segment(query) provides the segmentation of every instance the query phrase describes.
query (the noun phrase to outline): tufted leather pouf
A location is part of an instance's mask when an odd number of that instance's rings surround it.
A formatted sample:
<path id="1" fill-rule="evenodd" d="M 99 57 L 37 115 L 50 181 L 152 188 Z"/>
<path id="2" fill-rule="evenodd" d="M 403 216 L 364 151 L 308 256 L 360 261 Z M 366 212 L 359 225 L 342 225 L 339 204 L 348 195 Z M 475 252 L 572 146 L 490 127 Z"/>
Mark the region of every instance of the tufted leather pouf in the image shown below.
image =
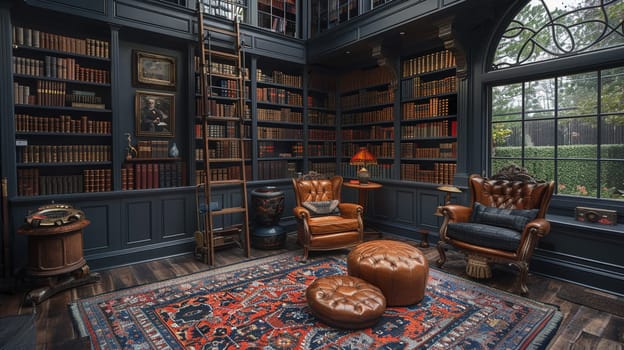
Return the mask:
<path id="1" fill-rule="evenodd" d="M 357 277 L 342 275 L 322 277 L 314 281 L 306 290 L 306 298 L 312 314 L 325 323 L 333 327 L 351 329 L 367 328 L 373 326 L 378 320 L 386 309 L 385 297 L 379 288 Z"/>
<path id="2" fill-rule="evenodd" d="M 388 306 L 405 306 L 417 303 L 423 299 L 428 278 L 429 268 L 428 261 L 419 249 L 403 242 L 388 240 L 374 240 L 357 245 L 349 254 L 347 260 L 348 274 L 355 277 L 359 277 L 373 284 L 381 289 L 385 297 Z"/>

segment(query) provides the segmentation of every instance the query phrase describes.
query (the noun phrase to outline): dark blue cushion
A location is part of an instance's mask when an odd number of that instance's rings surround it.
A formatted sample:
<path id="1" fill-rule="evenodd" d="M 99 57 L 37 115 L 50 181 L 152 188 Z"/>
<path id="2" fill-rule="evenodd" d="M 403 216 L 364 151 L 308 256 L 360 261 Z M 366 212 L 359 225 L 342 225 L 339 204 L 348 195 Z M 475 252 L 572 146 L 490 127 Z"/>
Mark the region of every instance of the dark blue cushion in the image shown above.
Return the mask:
<path id="1" fill-rule="evenodd" d="M 473 208 L 471 222 L 501 227 L 511 229 L 522 232 L 529 221 L 533 220 L 537 216 L 538 210 L 536 209 L 525 210 L 519 209 L 507 209 L 484 206 L 478 202 L 475 202 Z"/>
<path id="2" fill-rule="evenodd" d="M 508 251 L 515 251 L 519 245 L 521 232 L 506 228 L 495 226 L 476 223 L 448 223 L 447 236 L 454 239 L 481 246 Z"/>
<path id="3" fill-rule="evenodd" d="M 338 206 L 340 202 L 337 200 L 329 200 L 327 201 L 311 201 L 303 202 L 302 205 L 304 207 L 311 213 L 311 216 L 338 215 L 341 215 Z"/>

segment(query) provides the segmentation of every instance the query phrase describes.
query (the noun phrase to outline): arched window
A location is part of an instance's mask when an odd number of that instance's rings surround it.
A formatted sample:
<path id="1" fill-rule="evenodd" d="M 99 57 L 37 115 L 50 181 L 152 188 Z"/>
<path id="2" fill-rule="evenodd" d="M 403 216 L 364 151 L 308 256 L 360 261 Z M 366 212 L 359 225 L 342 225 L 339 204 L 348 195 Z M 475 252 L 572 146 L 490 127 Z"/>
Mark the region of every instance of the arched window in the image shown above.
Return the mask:
<path id="1" fill-rule="evenodd" d="M 624 15 L 624 3 L 620 0 L 603 1 L 589 0 L 582 1 L 532 0 L 515 17 L 504 32 L 498 44 L 493 62 L 493 68 L 498 69 L 588 52 L 600 50 L 606 48 L 624 45 L 623 19 Z"/>
<path id="2" fill-rule="evenodd" d="M 519 11 L 503 33 L 494 51 L 490 67 L 491 71 L 550 63 L 554 60 L 576 56 L 585 56 L 578 66 L 568 64 L 570 72 L 561 72 L 556 65 L 550 64 L 552 75 L 542 68 L 538 78 L 513 77 L 513 83 L 493 81 L 489 87 L 490 105 L 490 168 L 493 173 L 512 162 L 525 167 L 539 178 L 557 180 L 557 194 L 620 200 L 624 199 L 624 57 L 598 69 L 587 63 L 587 55 L 602 55 L 607 50 L 624 46 L 624 0 L 610 1 L 583 0 L 579 1 L 531 0 Z"/>

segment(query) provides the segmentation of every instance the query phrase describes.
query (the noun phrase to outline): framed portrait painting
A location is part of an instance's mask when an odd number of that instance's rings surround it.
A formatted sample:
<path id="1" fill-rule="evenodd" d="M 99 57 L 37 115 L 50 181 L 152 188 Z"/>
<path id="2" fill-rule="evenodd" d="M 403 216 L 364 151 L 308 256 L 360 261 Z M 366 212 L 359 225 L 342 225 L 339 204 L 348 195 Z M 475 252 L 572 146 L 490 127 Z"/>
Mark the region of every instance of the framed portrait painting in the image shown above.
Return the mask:
<path id="1" fill-rule="evenodd" d="M 134 50 L 133 52 L 134 60 L 134 72 L 133 76 L 136 86 L 147 86 L 171 89 L 175 89 L 176 79 L 176 61 L 174 57 Z"/>
<path id="2" fill-rule="evenodd" d="M 150 91 L 136 91 L 135 100 L 135 128 L 137 136 L 166 137 L 175 137 L 175 94 L 171 93 L 156 92 Z"/>

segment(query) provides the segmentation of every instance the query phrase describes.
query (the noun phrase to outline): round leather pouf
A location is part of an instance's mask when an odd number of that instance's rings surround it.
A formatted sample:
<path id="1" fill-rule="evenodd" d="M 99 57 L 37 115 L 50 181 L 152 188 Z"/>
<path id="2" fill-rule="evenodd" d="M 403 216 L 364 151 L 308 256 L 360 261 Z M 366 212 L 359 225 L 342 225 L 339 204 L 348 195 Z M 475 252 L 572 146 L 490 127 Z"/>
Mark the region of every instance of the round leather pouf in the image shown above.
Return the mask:
<path id="1" fill-rule="evenodd" d="M 371 327 L 376 324 L 386 308 L 386 302 L 383 294 L 379 288 L 359 278 L 345 275 L 346 276 L 332 276 L 322 277 L 314 281 L 306 290 L 306 298 L 312 314 L 325 323 L 335 328 L 355 329 Z"/>
<path id="2" fill-rule="evenodd" d="M 392 240 L 375 240 L 359 244 L 349 254 L 347 260 L 348 272 L 349 276 L 359 277 L 380 288 L 384 295 L 388 306 L 405 306 L 415 304 L 421 301 L 424 297 L 429 271 L 428 261 L 419 249 L 406 243 Z"/>

